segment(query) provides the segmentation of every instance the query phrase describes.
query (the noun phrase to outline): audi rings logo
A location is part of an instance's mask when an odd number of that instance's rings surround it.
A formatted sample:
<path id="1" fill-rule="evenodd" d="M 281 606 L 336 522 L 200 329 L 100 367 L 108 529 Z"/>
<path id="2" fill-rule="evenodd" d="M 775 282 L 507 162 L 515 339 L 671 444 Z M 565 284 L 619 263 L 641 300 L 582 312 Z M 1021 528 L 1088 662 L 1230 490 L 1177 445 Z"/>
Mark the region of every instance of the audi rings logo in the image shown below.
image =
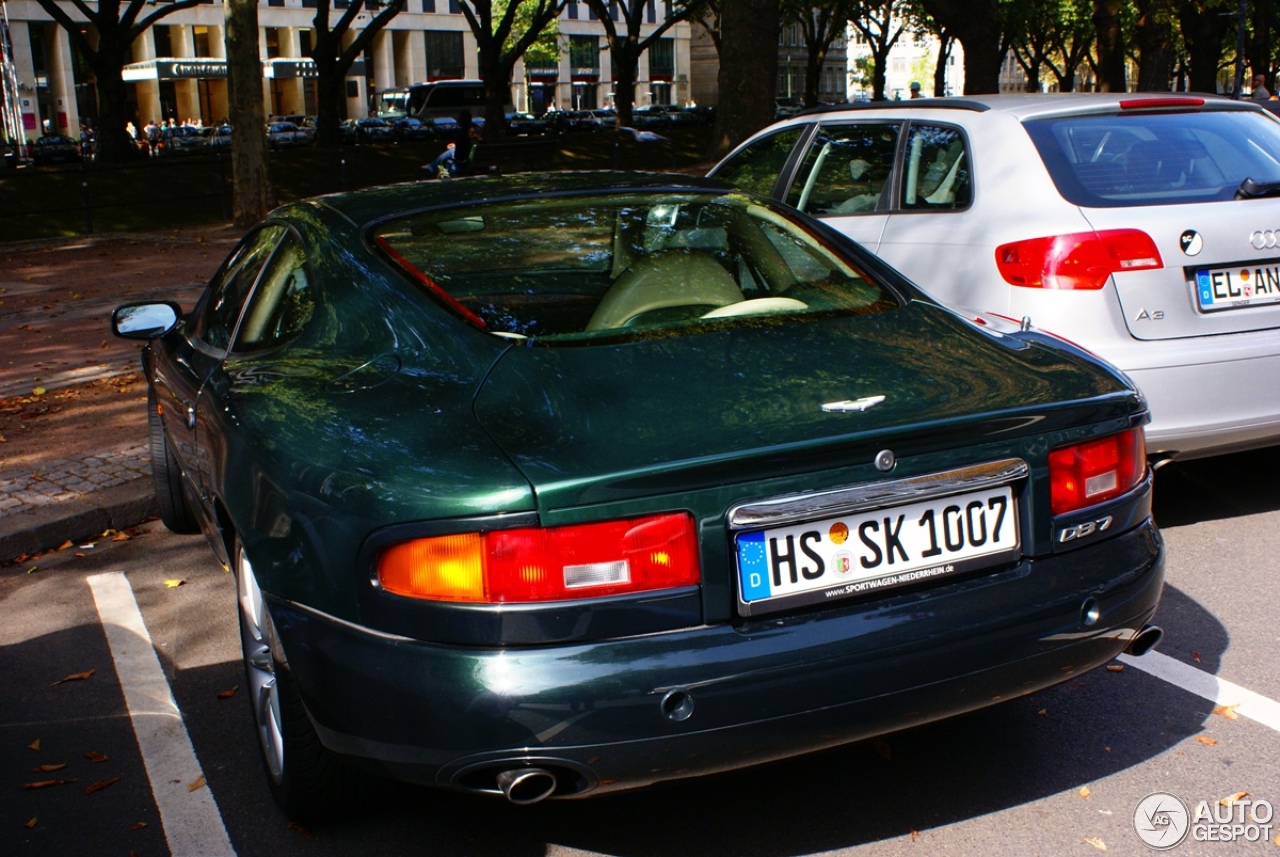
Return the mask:
<path id="1" fill-rule="evenodd" d="M 1249 240 L 1252 247 L 1257 250 L 1276 249 L 1280 244 L 1280 229 L 1270 229 L 1268 230 L 1257 230 L 1252 233 Z"/>

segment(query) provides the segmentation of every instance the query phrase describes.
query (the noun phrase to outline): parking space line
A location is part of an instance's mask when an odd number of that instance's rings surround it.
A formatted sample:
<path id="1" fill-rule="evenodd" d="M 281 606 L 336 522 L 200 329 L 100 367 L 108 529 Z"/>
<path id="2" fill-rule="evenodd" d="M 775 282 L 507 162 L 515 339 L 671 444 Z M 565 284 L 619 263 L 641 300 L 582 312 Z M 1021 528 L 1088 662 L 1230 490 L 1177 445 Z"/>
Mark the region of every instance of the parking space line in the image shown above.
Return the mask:
<path id="1" fill-rule="evenodd" d="M 1118 659 L 1123 663 L 1219 705 L 1234 707 L 1234 712 L 1280 732 L 1280 703 L 1168 656 L 1152 651 L 1140 657 L 1120 655 Z"/>
<path id="2" fill-rule="evenodd" d="M 87 578 L 108 643 L 171 853 L 175 855 L 209 857 L 235 857 L 215 800 L 207 787 L 193 785 L 201 782 L 202 772 L 180 712 L 166 680 L 128 580 L 118 571 Z"/>

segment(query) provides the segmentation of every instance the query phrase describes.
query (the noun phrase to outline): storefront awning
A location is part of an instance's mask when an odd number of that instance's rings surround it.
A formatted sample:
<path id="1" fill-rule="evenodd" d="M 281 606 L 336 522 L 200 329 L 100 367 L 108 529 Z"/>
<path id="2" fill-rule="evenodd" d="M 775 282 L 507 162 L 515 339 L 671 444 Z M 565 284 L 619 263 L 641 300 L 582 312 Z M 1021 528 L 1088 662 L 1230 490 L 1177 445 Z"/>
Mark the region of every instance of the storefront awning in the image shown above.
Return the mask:
<path id="1" fill-rule="evenodd" d="M 157 80 L 214 79 L 227 77 L 227 60 L 220 58 L 157 58 L 125 65 L 122 76 L 125 82 Z M 273 58 L 262 62 L 264 78 L 277 79 L 313 78 L 319 76 L 314 61 L 309 58 Z M 365 64 L 363 60 L 356 60 L 348 71 L 348 77 L 361 77 L 365 75 Z"/>

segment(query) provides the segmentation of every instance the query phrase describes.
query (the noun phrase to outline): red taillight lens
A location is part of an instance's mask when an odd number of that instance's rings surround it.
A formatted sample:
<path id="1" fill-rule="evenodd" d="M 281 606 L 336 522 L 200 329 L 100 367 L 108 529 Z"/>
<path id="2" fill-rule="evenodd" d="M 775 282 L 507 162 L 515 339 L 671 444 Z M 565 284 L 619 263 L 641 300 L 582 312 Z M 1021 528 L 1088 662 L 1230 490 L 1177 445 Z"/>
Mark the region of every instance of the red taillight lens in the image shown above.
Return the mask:
<path id="1" fill-rule="evenodd" d="M 1141 230 L 1121 229 L 1028 239 L 999 246 L 996 251 L 996 263 L 1001 274 L 1008 283 L 1020 287 L 1072 290 L 1097 290 L 1103 288 L 1111 275 L 1117 272 L 1163 268 L 1162 260 L 1153 240 Z"/>
<path id="2" fill-rule="evenodd" d="M 634 519 L 547 528 L 524 528 L 418 539 L 393 546 L 380 555 L 376 572 L 382 588 L 398 595 L 429 600 L 484 603 L 536 602 L 587 598 L 695 585 L 700 581 L 696 533 L 691 516 L 677 513 Z"/>
<path id="3" fill-rule="evenodd" d="M 1145 475 L 1146 461 L 1145 437 L 1141 429 L 1133 429 L 1122 433 L 1054 450 L 1048 456 L 1052 515 L 1058 515 L 1088 507 L 1122 495 L 1137 485 Z"/>

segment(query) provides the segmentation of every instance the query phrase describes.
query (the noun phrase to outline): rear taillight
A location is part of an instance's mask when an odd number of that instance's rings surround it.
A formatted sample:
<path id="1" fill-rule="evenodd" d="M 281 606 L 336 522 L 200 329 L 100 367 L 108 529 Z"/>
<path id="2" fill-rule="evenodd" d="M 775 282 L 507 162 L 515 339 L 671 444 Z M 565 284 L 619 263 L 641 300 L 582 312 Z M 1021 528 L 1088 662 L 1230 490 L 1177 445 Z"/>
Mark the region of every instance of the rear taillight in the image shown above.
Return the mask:
<path id="1" fill-rule="evenodd" d="M 1141 230 L 1119 229 L 1029 239 L 999 246 L 996 250 L 996 263 L 1001 274 L 1008 283 L 1020 287 L 1071 290 L 1097 290 L 1103 288 L 1111 274 L 1118 272 L 1163 268 L 1162 260 L 1153 240 Z"/>
<path id="2" fill-rule="evenodd" d="M 589 598 L 696 585 L 700 580 L 696 532 L 690 515 L 677 513 L 634 519 L 546 528 L 526 528 L 457 534 L 418 539 L 396 545 L 380 554 L 377 565 L 377 578 L 383 590 L 403 596 L 438 601 L 485 603 L 539 602 Z"/>
<path id="3" fill-rule="evenodd" d="M 1144 477 L 1146 466 L 1145 437 L 1141 428 L 1102 438 L 1053 450 L 1048 457 L 1052 515 L 1059 515 L 1092 506 L 1117 497 L 1133 489 Z"/>

